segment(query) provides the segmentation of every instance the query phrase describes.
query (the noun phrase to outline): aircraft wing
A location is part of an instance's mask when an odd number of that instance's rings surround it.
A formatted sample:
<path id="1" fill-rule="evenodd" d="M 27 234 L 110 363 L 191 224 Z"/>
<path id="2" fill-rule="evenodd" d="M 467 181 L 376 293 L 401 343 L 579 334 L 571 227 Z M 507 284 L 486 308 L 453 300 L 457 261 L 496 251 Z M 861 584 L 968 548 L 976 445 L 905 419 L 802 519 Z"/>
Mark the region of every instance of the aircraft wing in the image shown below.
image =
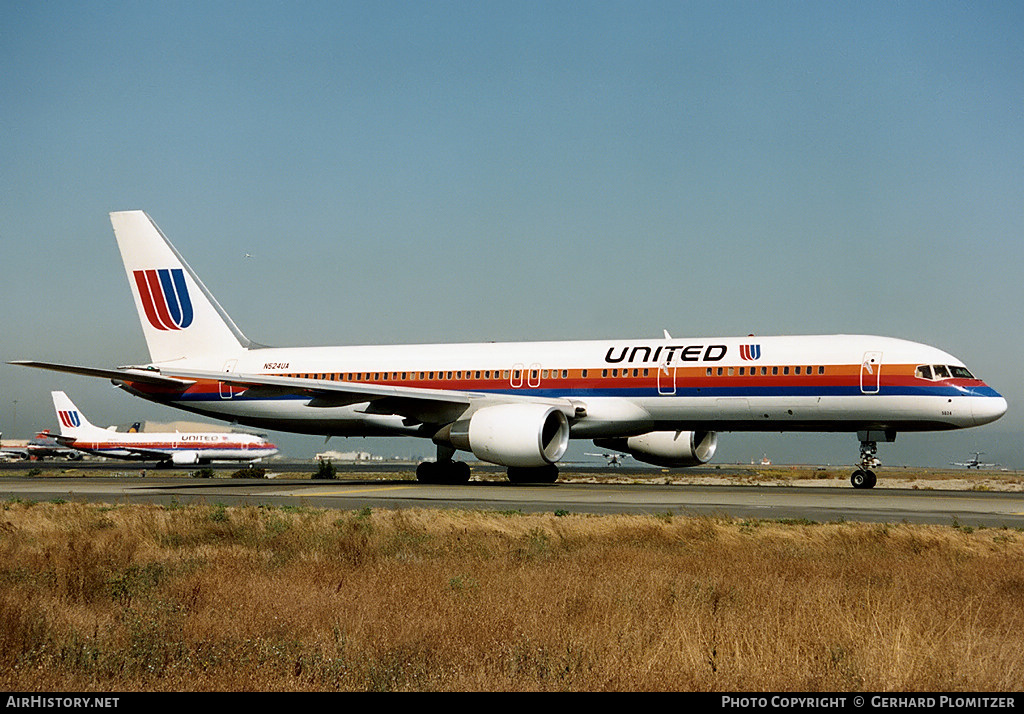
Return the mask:
<path id="1" fill-rule="evenodd" d="M 117 448 L 121 449 L 144 459 L 149 459 L 161 461 L 166 460 L 171 458 L 171 454 L 165 451 L 136 448 L 128 445 L 118 444 Z"/>
<path id="2" fill-rule="evenodd" d="M 413 422 L 443 424 L 454 422 L 468 411 L 493 404 L 526 402 L 547 404 L 561 410 L 570 418 L 580 417 L 585 410 L 582 405 L 563 398 L 546 398 L 521 395 L 502 395 L 469 391 L 432 389 L 286 377 L 267 375 L 198 371 L 177 371 L 173 373 L 184 380 L 213 380 L 243 389 L 251 395 L 280 396 L 286 394 L 302 394 L 312 397 L 311 407 L 337 407 L 366 403 L 363 413 L 402 416 Z"/>
<path id="3" fill-rule="evenodd" d="M 115 369 L 94 368 L 74 365 L 70 365 L 29 360 L 14 360 L 8 364 L 34 367 L 44 369 L 88 376 L 108 378 L 117 381 L 132 381 L 167 387 L 179 388 L 193 383 L 194 381 L 165 376 L 155 369 L 139 367 L 123 367 Z"/>

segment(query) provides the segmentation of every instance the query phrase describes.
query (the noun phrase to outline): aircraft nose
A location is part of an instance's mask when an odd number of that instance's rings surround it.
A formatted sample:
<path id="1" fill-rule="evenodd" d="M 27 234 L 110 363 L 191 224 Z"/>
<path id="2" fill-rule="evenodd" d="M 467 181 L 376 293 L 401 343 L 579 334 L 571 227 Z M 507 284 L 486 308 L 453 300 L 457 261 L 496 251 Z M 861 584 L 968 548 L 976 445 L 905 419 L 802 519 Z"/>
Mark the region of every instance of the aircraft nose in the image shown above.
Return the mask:
<path id="1" fill-rule="evenodd" d="M 972 411 L 974 420 L 976 425 L 986 424 L 994 421 L 998 419 L 1006 413 L 1008 406 L 1006 399 L 999 395 L 988 397 L 977 397 L 972 400 Z"/>

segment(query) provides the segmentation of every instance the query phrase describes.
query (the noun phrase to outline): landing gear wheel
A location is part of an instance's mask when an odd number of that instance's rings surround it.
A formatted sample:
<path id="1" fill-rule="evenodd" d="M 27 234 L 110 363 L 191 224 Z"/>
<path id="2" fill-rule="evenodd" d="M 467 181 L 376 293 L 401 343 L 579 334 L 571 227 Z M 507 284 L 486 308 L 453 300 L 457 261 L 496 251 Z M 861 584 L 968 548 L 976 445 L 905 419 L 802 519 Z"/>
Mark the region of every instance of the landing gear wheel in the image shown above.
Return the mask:
<path id="1" fill-rule="evenodd" d="M 530 483 L 556 483 L 558 476 L 558 468 L 554 465 L 549 465 L 540 467 L 509 467 L 507 470 L 507 475 L 510 482 L 515 484 Z"/>
<path id="2" fill-rule="evenodd" d="M 417 480 L 421 483 L 440 484 L 460 484 L 469 482 L 471 473 L 467 463 L 448 460 L 437 462 L 421 462 L 416 469 Z"/>
<path id="3" fill-rule="evenodd" d="M 418 482 L 423 483 L 436 483 L 438 471 L 436 462 L 421 462 L 416 469 L 416 477 Z"/>
<path id="4" fill-rule="evenodd" d="M 868 489 L 873 488 L 876 484 L 876 475 L 872 470 L 859 469 L 854 471 L 851 477 L 851 482 L 854 488 L 863 489 Z"/>
<path id="5" fill-rule="evenodd" d="M 470 480 L 471 472 L 469 465 L 464 462 L 459 462 L 453 461 L 448 471 L 450 478 L 449 483 L 455 483 L 462 484 L 466 483 Z"/>

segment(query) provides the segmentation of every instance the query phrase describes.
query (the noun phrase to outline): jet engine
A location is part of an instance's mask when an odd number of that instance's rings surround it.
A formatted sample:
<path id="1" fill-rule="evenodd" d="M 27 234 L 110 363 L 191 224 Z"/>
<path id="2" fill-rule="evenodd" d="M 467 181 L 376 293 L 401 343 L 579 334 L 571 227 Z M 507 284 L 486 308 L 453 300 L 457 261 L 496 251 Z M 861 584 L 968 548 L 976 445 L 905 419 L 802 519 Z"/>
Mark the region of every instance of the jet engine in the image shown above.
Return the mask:
<path id="1" fill-rule="evenodd" d="M 709 461 L 713 456 L 717 448 L 717 433 L 709 431 L 665 431 L 654 432 L 627 438 L 598 439 L 593 442 L 600 448 L 606 448 L 628 453 L 638 460 L 643 462 L 666 467 L 683 467 L 700 465 Z"/>
<path id="2" fill-rule="evenodd" d="M 455 422 L 442 430 L 434 438 L 435 442 L 449 444 L 464 451 L 470 451 L 481 460 L 508 467 L 539 467 L 556 463 L 567 450 L 570 429 L 566 415 L 555 407 L 539 404 L 502 404 L 482 408 L 471 414 L 469 418 Z"/>
<path id="3" fill-rule="evenodd" d="M 192 451 L 177 451 L 172 454 L 171 462 L 176 465 L 191 465 L 199 463 L 199 456 L 198 452 Z"/>

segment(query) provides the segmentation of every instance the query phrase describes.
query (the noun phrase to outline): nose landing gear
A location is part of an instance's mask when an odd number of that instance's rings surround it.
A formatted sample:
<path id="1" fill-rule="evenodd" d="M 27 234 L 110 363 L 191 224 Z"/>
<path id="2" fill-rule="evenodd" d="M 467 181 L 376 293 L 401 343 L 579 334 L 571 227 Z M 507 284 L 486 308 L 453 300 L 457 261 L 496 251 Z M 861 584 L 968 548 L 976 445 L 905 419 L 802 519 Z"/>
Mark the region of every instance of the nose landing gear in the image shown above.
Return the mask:
<path id="1" fill-rule="evenodd" d="M 873 488 L 876 484 L 876 475 L 873 469 L 877 468 L 881 463 L 877 456 L 877 441 L 894 442 L 896 435 L 895 431 L 887 430 L 878 430 L 876 431 L 864 431 L 858 432 L 858 438 L 860 442 L 860 455 L 859 468 L 852 473 L 851 482 L 854 488 L 863 489 Z"/>
<path id="2" fill-rule="evenodd" d="M 875 441 L 870 441 L 862 440 L 860 444 L 860 468 L 853 472 L 851 478 L 851 482 L 854 488 L 865 489 L 873 488 L 876 483 L 876 475 L 872 469 L 878 467 L 880 463 L 876 456 L 877 449 L 877 445 Z"/>

